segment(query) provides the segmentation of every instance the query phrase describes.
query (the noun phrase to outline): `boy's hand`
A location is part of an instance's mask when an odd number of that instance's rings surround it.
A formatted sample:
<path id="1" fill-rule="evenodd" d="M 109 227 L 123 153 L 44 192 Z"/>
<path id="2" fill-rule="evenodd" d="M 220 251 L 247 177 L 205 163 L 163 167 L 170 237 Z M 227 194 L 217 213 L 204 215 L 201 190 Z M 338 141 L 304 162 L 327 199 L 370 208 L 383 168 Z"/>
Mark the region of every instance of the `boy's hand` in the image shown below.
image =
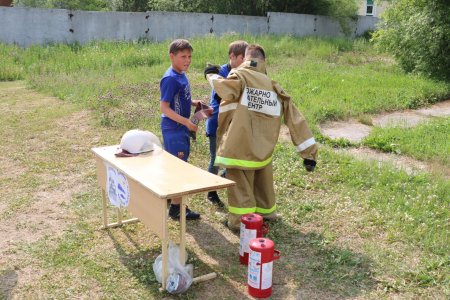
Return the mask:
<path id="1" fill-rule="evenodd" d="M 191 105 L 196 107 L 200 107 L 201 106 L 201 102 L 203 101 L 199 100 L 191 100 L 192 105 L 191 103 Z"/>
<path id="2" fill-rule="evenodd" d="M 187 121 L 185 125 L 189 130 L 190 131 L 197 132 L 198 128 L 198 126 L 188 119 L 186 119 Z"/>
<path id="3" fill-rule="evenodd" d="M 305 168 L 308 172 L 310 172 L 314 171 L 314 170 L 316 166 L 316 161 L 308 159 L 304 159 L 303 164 Z"/>
<path id="4" fill-rule="evenodd" d="M 204 75 L 206 80 L 206 75 L 209 74 L 218 74 L 220 70 L 220 66 L 217 65 L 213 65 L 208 63 L 205 69 L 204 70 Z"/>
<path id="5" fill-rule="evenodd" d="M 208 117 L 212 114 L 213 110 L 214 109 L 201 100 L 192 100 L 192 105 L 196 107 L 195 109 L 195 113 L 201 110 L 203 110 Z"/>

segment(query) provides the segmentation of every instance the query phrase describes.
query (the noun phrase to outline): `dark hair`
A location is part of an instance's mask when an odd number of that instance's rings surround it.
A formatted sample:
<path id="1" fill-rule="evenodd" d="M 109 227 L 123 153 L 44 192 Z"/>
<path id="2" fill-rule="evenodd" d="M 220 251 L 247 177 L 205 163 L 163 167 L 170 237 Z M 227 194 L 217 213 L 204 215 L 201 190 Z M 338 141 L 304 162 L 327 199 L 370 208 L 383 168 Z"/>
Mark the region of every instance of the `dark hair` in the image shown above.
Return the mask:
<path id="1" fill-rule="evenodd" d="M 229 44 L 228 50 L 229 49 L 228 53 L 229 55 L 233 53 L 236 56 L 243 55 L 244 57 L 246 49 L 248 45 L 248 43 L 242 40 L 238 40 Z"/>
<path id="2" fill-rule="evenodd" d="M 185 50 L 189 50 L 192 52 L 193 52 L 193 48 L 189 42 L 188 40 L 182 39 L 177 39 L 172 42 L 171 43 L 169 47 L 169 53 L 177 54 L 180 51 Z"/>
<path id="3" fill-rule="evenodd" d="M 262 46 L 261 46 L 257 44 L 252 44 L 248 46 L 245 52 L 245 56 L 251 58 L 256 58 L 265 59 L 265 52 Z"/>

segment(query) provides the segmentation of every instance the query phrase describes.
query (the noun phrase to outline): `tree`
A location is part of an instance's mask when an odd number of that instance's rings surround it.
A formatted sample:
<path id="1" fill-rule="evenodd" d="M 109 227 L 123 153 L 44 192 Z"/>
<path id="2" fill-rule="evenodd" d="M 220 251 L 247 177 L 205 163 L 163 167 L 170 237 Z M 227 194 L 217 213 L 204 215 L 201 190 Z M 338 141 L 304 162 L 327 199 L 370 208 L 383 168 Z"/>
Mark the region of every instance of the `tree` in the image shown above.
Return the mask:
<path id="1" fill-rule="evenodd" d="M 200 12 L 222 14 L 265 16 L 268 11 L 309 14 L 326 15 L 337 17 L 347 17 L 355 15 L 357 10 L 357 0 L 250 0 L 246 1 L 238 0 L 219 1 L 201 0 L 148 0 L 148 6 L 150 10 L 159 11 L 173 11 L 196 12 Z"/>
<path id="2" fill-rule="evenodd" d="M 16 6 L 36 7 L 47 8 L 52 8 L 69 9 L 80 10 L 101 11 L 110 10 L 109 4 L 107 0 L 16 0 L 14 2 Z"/>
<path id="3" fill-rule="evenodd" d="M 450 7 L 447 0 L 398 0 L 392 2 L 391 6 L 384 12 L 379 28 L 374 34 L 372 39 L 380 50 L 391 53 L 403 69 L 407 72 L 422 74 L 439 79 L 450 80 Z"/>
<path id="4" fill-rule="evenodd" d="M 114 11 L 115 10 L 120 11 L 124 11 L 143 12 L 149 10 L 149 0 L 115 0 L 111 1 L 111 3 Z"/>

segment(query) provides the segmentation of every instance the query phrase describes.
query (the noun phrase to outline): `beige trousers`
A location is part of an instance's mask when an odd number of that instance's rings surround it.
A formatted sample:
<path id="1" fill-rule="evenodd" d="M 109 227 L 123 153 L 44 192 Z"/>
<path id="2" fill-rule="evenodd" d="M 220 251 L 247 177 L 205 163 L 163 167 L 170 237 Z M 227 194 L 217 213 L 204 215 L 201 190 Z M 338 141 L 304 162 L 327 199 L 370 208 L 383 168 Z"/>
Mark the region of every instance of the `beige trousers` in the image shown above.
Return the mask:
<path id="1" fill-rule="evenodd" d="M 256 170 L 227 169 L 226 177 L 231 180 L 235 181 L 237 185 L 228 188 L 228 198 L 229 210 L 228 225 L 236 230 L 240 225 L 240 217 L 245 214 L 255 212 L 264 216 L 268 216 L 275 213 L 275 194 L 273 182 L 273 170 L 272 163 L 271 163 L 262 169 Z"/>

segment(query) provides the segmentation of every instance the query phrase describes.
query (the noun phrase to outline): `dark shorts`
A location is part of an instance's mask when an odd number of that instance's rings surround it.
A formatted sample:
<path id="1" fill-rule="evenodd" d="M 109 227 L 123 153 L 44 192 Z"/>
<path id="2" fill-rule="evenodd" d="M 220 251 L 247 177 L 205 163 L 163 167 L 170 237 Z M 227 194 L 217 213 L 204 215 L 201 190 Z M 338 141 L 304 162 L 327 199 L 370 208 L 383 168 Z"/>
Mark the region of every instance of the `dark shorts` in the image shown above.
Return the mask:
<path id="1" fill-rule="evenodd" d="M 187 162 L 190 152 L 190 143 L 189 132 L 186 127 L 186 129 L 174 130 L 168 130 L 162 132 L 165 150 L 175 156 Z"/>

